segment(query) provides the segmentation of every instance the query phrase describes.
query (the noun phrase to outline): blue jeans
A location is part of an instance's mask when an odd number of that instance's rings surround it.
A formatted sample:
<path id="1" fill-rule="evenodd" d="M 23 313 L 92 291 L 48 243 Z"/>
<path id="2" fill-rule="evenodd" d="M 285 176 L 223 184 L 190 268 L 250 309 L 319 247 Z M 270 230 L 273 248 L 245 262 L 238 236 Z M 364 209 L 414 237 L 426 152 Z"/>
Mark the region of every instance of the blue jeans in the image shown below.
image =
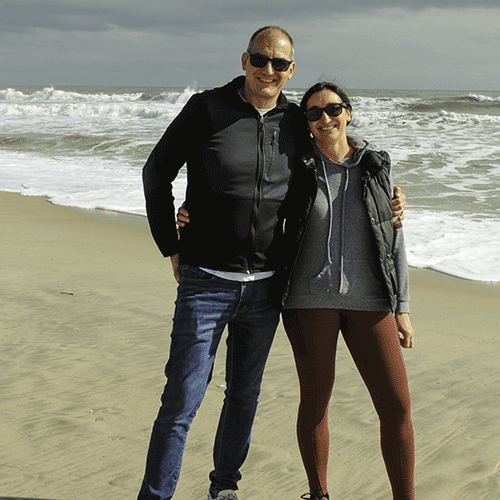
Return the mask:
<path id="1" fill-rule="evenodd" d="M 147 459 L 145 474 L 138 500 L 167 500 L 172 498 L 178 480 L 187 434 L 193 419 L 202 401 L 211 378 L 216 353 L 224 328 L 228 326 L 226 368 L 226 384 L 225 397 L 214 444 L 214 469 L 210 474 L 211 494 L 226 489 L 237 490 L 237 483 L 241 476 L 239 470 L 245 460 L 249 449 L 251 430 L 257 407 L 263 372 L 279 320 L 279 312 L 272 299 L 273 278 L 243 283 L 221 279 L 199 269 L 182 265 L 171 336 L 170 356 L 165 369 L 167 381 L 161 400 L 162 404 L 153 426 Z"/>

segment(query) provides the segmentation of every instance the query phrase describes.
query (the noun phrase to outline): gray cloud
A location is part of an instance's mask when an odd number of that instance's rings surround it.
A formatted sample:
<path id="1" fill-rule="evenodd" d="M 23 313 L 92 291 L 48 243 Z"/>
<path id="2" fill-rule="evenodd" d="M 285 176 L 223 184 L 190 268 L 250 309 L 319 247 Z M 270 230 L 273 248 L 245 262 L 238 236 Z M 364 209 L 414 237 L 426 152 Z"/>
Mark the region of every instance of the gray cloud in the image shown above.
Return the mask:
<path id="1" fill-rule="evenodd" d="M 228 3 L 224 0 L 202 0 L 166 1 L 154 0 L 138 2 L 134 0 L 107 0 L 105 4 L 101 1 L 82 2 L 74 0 L 65 0 L 40 3 L 36 1 L 8 1 L 0 3 L 0 17 L 4 30 L 27 30 L 33 28 L 39 28 L 68 31 L 103 31 L 115 26 L 133 29 L 151 29 L 166 32 L 212 32 L 224 24 L 244 21 L 248 23 L 255 22 L 259 27 L 269 19 L 274 23 L 278 20 L 283 24 L 304 21 L 325 16 L 350 14 L 354 12 L 373 12 L 381 9 L 393 7 L 415 11 L 432 7 L 443 9 L 452 9 L 470 7 L 498 8 L 498 0 L 455 0 L 437 5 L 435 0 L 378 0 L 367 5 L 366 0 L 352 0 L 348 2 L 336 0 L 323 0 L 318 2 L 306 3 L 301 0 L 279 0 L 271 3 L 263 0 L 250 3 L 245 0 L 239 0 Z"/>
<path id="2" fill-rule="evenodd" d="M 402 88 L 487 90 L 500 88 L 500 69 L 496 63 L 500 42 L 500 6 L 492 5 L 499 0 L 481 0 L 478 4 L 456 0 L 438 8 L 425 0 L 402 0 L 397 2 L 390 0 L 371 1 L 369 9 L 358 0 L 349 2 L 323 1 L 309 4 L 296 0 L 251 3 L 238 0 L 229 4 L 216 0 L 104 0 L 89 0 L 83 5 L 75 0 L 51 0 L 41 6 L 34 2 L 9 0 L 0 4 L 0 59 L 2 66 L 0 85 L 51 85 L 186 86 L 196 84 L 203 87 L 219 86 L 241 72 L 240 57 L 252 32 L 265 24 L 280 24 L 290 32 L 296 43 L 298 69 L 288 87 L 306 88 L 324 74 L 348 88 Z"/>

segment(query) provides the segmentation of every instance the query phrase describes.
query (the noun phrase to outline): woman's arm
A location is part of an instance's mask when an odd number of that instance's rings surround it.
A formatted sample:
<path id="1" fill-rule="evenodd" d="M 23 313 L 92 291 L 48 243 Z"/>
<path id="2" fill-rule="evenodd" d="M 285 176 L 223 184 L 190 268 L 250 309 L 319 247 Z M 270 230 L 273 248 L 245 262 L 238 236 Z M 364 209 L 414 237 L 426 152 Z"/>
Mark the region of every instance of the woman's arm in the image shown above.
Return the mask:
<path id="1" fill-rule="evenodd" d="M 409 286 L 409 272 L 406 255 L 403 227 L 401 222 L 404 218 L 404 213 L 397 215 L 397 209 L 400 205 L 403 211 L 406 204 L 406 197 L 399 187 L 394 186 L 394 194 L 395 198 L 392 201 L 394 223 L 394 241 L 393 254 L 398 282 L 396 318 L 396 322 L 401 336 L 401 346 L 404 348 L 414 348 L 414 333 L 409 314 L 410 310 L 409 303 L 410 299 Z"/>

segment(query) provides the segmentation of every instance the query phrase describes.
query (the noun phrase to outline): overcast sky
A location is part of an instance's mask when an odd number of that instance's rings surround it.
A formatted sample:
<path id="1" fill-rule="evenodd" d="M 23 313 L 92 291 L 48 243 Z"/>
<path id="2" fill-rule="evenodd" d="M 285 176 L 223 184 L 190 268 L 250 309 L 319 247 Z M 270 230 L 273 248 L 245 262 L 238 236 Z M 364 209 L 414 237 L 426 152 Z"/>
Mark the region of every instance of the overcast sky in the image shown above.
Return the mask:
<path id="1" fill-rule="evenodd" d="M 262 25 L 277 24 L 288 30 L 295 41 L 297 70 L 288 88 L 306 88 L 322 77 L 333 79 L 348 89 L 399 89 L 500 90 L 500 6 L 498 0 L 305 0 L 47 0 L 0 0 L 0 87 L 30 85 L 92 85 L 99 86 L 210 87 L 220 85 L 242 73 L 240 59 L 251 34 Z"/>

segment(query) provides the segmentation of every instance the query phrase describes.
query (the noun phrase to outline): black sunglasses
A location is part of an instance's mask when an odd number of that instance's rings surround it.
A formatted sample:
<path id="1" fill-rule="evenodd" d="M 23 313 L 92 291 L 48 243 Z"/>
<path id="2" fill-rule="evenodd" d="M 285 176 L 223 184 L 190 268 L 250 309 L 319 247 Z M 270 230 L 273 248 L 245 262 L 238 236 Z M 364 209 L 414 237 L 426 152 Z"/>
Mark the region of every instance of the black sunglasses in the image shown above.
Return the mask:
<path id="1" fill-rule="evenodd" d="M 314 106 L 308 109 L 305 114 L 308 121 L 318 121 L 321 117 L 324 111 L 331 117 L 339 116 L 342 112 L 344 108 L 349 110 L 349 105 L 343 102 L 341 103 L 331 103 L 326 106 L 327 107 L 321 108 Z"/>
<path id="2" fill-rule="evenodd" d="M 249 57 L 251 65 L 258 68 L 264 68 L 268 63 L 270 61 L 274 70 L 281 72 L 287 71 L 293 61 L 289 61 L 285 59 L 279 58 L 270 58 L 262 54 L 258 53 L 249 53 L 247 50 L 246 53 Z"/>

